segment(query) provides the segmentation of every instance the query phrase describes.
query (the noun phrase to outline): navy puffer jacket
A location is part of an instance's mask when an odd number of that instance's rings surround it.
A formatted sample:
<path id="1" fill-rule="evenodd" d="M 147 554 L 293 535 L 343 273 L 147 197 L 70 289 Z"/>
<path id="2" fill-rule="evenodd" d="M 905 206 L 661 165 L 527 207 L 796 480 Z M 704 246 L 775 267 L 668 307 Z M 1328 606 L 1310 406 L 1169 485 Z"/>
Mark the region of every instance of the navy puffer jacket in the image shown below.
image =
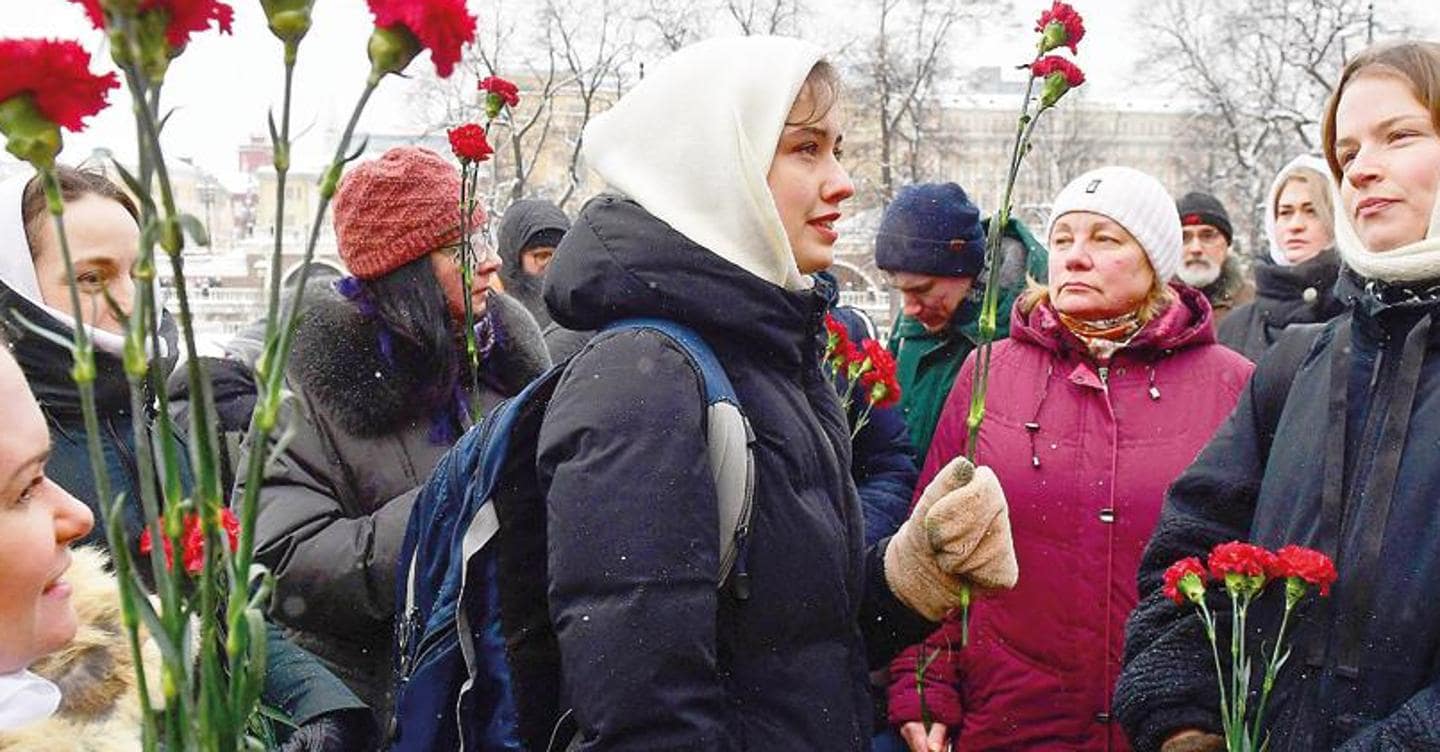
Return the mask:
<path id="1" fill-rule="evenodd" d="M 1440 431 L 1440 298 L 1369 285 L 1347 273 L 1340 284 L 1355 310 L 1328 323 L 1316 334 L 1312 328 L 1286 332 L 1271 353 L 1292 349 L 1288 336 L 1312 338 L 1298 369 L 1285 358 L 1262 359 L 1236 409 L 1195 462 L 1173 485 L 1139 571 L 1141 602 L 1127 624 L 1126 666 L 1116 691 L 1116 711 L 1139 752 L 1155 750 L 1174 732 L 1193 727 L 1219 732 L 1218 693 L 1207 641 L 1193 609 L 1176 607 L 1161 594 L 1162 570 L 1183 556 L 1202 555 L 1217 543 L 1239 538 L 1273 548 L 1292 543 L 1320 549 L 1333 557 L 1340 576 L 1328 598 L 1308 597 L 1291 617 L 1287 643 L 1294 651 L 1276 679 L 1265 720 L 1273 752 L 1440 749 L 1440 602 L 1433 595 L 1440 574 L 1439 462 Z M 1282 588 L 1271 588 L 1249 611 L 1252 644 L 1274 636 L 1283 608 Z M 1228 642 L 1228 599 L 1216 596 L 1210 602 Z M 1264 395 L 1286 393 L 1268 385 L 1291 382 L 1282 407 Z"/>
<path id="2" fill-rule="evenodd" d="M 893 598 L 882 575 L 885 541 L 866 547 L 861 510 L 850 473 L 850 432 L 833 388 L 820 371 L 824 290 L 786 291 L 696 245 L 628 200 L 606 195 L 589 202 L 566 237 L 547 276 L 546 301 L 558 322 L 570 329 L 599 329 L 615 318 L 663 317 L 690 327 L 704 337 L 723 363 L 756 435 L 757 490 L 748 547 L 737 569 L 748 573 L 751 593 L 745 601 L 715 587 L 719 564 L 716 491 L 707 465 L 702 383 L 682 352 L 661 336 L 644 330 L 601 334 L 576 356 L 550 402 L 539 440 L 539 477 L 549 504 L 550 608 L 560 642 L 564 692 L 574 709 L 585 750 L 869 749 L 871 718 L 866 672 L 930 627 Z"/>

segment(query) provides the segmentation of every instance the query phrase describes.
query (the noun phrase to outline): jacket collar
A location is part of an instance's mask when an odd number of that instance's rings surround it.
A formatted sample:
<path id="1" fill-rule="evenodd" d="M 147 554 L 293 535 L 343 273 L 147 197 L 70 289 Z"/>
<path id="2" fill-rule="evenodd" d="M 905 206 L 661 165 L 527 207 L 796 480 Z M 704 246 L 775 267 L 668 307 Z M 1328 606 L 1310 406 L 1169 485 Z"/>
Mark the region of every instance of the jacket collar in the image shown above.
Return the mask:
<path id="1" fill-rule="evenodd" d="M 1173 282 L 1170 287 L 1176 298 L 1161 314 L 1148 323 L 1118 352 L 1151 361 L 1168 352 L 1215 342 L 1212 308 L 1201 290 Z M 1027 314 L 1016 307 L 1012 315 L 1010 333 L 1012 338 L 1033 344 L 1059 354 L 1074 353 L 1083 354 L 1087 351 L 1083 343 L 1063 325 L 1053 307 L 1048 302 L 1036 306 Z"/>

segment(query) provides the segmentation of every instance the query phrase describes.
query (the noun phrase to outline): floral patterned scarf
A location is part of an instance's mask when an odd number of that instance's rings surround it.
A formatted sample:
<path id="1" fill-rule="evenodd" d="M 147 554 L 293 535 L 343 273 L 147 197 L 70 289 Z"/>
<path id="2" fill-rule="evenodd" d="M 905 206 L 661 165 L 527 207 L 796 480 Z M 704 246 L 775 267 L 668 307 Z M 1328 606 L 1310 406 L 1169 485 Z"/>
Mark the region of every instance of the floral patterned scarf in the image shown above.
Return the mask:
<path id="1" fill-rule="evenodd" d="M 1092 358 L 1099 364 L 1108 363 L 1114 353 L 1128 344 L 1143 327 L 1139 319 L 1139 312 L 1135 311 L 1118 317 L 1090 321 L 1078 319 L 1057 310 L 1058 317 L 1062 324 L 1084 344 Z"/>

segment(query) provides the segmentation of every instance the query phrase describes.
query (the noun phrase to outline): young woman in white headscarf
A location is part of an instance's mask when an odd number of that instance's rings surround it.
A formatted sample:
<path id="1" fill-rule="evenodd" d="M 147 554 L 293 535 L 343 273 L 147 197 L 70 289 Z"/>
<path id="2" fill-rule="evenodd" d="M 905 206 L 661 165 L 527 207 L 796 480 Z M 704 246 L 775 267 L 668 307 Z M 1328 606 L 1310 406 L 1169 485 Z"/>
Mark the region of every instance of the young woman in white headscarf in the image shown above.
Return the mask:
<path id="1" fill-rule="evenodd" d="M 919 513 L 891 537 L 866 547 L 861 510 L 850 474 L 850 435 L 837 395 L 821 370 L 826 290 L 809 276 L 831 264 L 841 206 L 855 190 L 840 162 L 842 137 L 836 75 L 817 48 L 793 39 L 755 37 L 704 41 L 673 54 L 586 129 L 584 157 L 613 191 L 589 201 L 564 239 L 547 274 L 544 297 L 556 321 L 570 329 L 597 330 L 618 319 L 660 316 L 699 333 L 722 363 L 753 430 L 756 471 L 753 515 L 730 585 L 718 589 L 717 488 L 709 470 L 702 382 L 681 348 L 649 329 L 602 332 L 577 354 L 553 394 L 538 441 L 538 477 L 548 503 L 549 608 L 559 637 L 564 697 L 571 703 L 581 750 L 724 749 L 868 750 L 872 711 L 866 674 L 958 603 L 959 578 L 1014 581 L 1007 534 L 987 537 L 988 569 L 941 568 L 931 541 L 975 530 L 949 511 L 982 508 L 1003 516 L 1003 496 L 988 469 L 963 486 L 952 472 L 935 483 Z M 927 508 L 934 530 L 922 529 Z"/>
<path id="2" fill-rule="evenodd" d="M 1139 751 L 1224 750 L 1211 649 L 1193 609 L 1168 602 L 1162 591 L 1162 571 L 1184 556 L 1203 555 L 1215 544 L 1240 538 L 1272 549 L 1294 543 L 1331 555 L 1339 575 L 1327 598 L 1308 597 L 1290 616 L 1286 647 L 1290 655 L 1275 680 L 1264 720 L 1271 752 L 1440 749 L 1440 603 L 1433 586 L 1440 574 L 1440 503 L 1440 461 L 1440 213 L 1440 43 L 1419 41 L 1376 46 L 1358 53 L 1343 69 L 1322 119 L 1322 142 L 1330 176 L 1339 184 L 1334 227 L 1345 283 L 1356 300 L 1351 310 L 1321 327 L 1301 327 L 1282 335 L 1251 379 L 1235 410 L 1207 447 L 1174 484 L 1139 571 L 1140 602 L 1127 627 L 1127 662 L 1116 691 L 1116 712 Z M 1275 636 L 1284 608 L 1283 588 L 1273 588 L 1247 610 L 1253 635 Z M 1218 624 L 1229 625 L 1229 599 L 1219 595 L 1209 601 Z"/>

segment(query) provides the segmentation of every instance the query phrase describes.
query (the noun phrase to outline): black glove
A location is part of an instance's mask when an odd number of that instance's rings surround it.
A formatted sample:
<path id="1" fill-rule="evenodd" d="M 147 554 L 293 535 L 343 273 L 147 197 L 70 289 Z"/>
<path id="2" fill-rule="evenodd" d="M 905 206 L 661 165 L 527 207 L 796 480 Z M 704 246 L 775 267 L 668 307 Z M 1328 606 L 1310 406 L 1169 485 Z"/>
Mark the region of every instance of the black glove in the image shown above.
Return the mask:
<path id="1" fill-rule="evenodd" d="M 373 714 L 367 710 L 352 709 L 323 714 L 299 727 L 280 747 L 280 752 L 355 752 L 374 749 L 380 735 Z"/>

